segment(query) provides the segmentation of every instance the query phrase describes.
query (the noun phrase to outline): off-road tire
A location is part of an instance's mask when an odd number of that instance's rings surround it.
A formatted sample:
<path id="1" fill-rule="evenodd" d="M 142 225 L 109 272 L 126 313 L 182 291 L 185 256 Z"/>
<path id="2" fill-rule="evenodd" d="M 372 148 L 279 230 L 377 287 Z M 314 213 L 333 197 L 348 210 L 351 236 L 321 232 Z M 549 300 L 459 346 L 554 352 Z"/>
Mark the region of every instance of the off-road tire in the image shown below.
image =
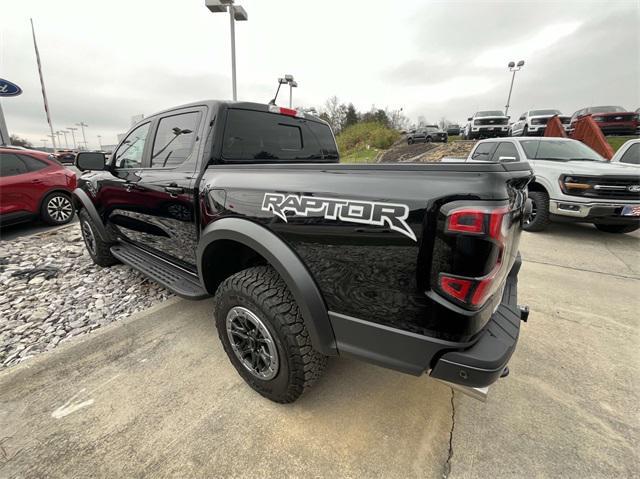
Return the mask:
<path id="1" fill-rule="evenodd" d="M 525 222 L 523 229 L 529 232 L 536 232 L 545 230 L 550 222 L 549 215 L 549 197 L 546 192 L 538 191 L 530 191 L 528 195 L 533 204 L 533 208 L 535 211 L 535 217 L 529 223 Z"/>
<path id="2" fill-rule="evenodd" d="M 53 192 L 47 195 L 42 202 L 40 212 L 40 218 L 46 223 L 50 225 L 63 225 L 69 223 L 73 218 L 75 214 L 75 208 L 69 194 L 57 191 L 58 192 Z M 57 207 L 64 207 L 64 219 L 60 219 L 53 216 L 48 209 L 53 207 L 53 213 L 55 216 Z M 59 214 L 63 212 L 58 212 Z"/>
<path id="3" fill-rule="evenodd" d="M 412 145 L 414 142 L 415 141 L 411 138 L 410 137 L 407 141 L 408 145 Z"/>
<path id="4" fill-rule="evenodd" d="M 97 229 L 92 219 L 85 209 L 81 209 L 78 214 L 80 221 L 81 230 L 86 247 L 94 263 L 102 267 L 108 267 L 119 263 L 119 261 L 111 254 L 110 249 L 111 244 L 102 240 L 97 232 Z M 91 228 L 91 233 L 86 229 Z M 91 244 L 92 240 L 94 245 L 92 248 Z"/>
<path id="5" fill-rule="evenodd" d="M 259 266 L 246 269 L 227 278 L 218 288 L 214 300 L 214 315 L 219 337 L 226 353 L 239 374 L 255 391 L 274 402 L 283 403 L 292 403 L 321 376 L 326 364 L 327 357 L 313 349 L 310 338 L 298 306 L 287 286 L 275 270 L 269 266 Z M 261 319 L 274 341 L 278 355 L 279 366 L 277 374 L 271 379 L 265 380 L 257 377 L 245 368 L 234 352 L 226 330 L 226 320 L 228 312 L 236 306 L 246 308 Z"/>
<path id="6" fill-rule="evenodd" d="M 623 233 L 630 233 L 639 229 L 640 225 L 617 225 L 597 224 L 593 225 L 599 230 L 606 233 L 622 234 Z"/>

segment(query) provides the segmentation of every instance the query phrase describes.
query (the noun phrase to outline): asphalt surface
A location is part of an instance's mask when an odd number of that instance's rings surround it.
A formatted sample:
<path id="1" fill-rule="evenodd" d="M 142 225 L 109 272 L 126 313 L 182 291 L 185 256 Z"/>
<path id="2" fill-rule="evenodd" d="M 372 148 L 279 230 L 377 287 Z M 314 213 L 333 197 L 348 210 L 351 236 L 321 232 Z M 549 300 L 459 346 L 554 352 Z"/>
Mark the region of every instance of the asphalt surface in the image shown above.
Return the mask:
<path id="1" fill-rule="evenodd" d="M 63 227 L 65 226 L 52 226 L 37 220 L 35 221 L 26 222 L 0 227 L 0 241 L 9 241 L 28 236 L 45 231 L 55 230 L 57 228 Z M 78 222 L 78 218 L 76 214 L 70 223 L 74 223 Z"/>
<path id="2" fill-rule="evenodd" d="M 521 248 L 525 261 L 520 275 L 519 300 L 532 306 L 530 321 L 522 327 L 519 346 L 510 364 L 511 375 L 493 386 L 487 404 L 474 401 L 432 380 L 404 375 L 352 360 L 333 359 L 320 382 L 294 405 L 278 405 L 263 399 L 242 382 L 224 355 L 213 327 L 210 301 L 196 302 L 173 300 L 0 373 L 0 477 L 143 477 L 444 477 L 631 477 L 639 475 L 638 343 L 640 258 L 640 235 L 606 235 L 589 226 L 553 226 L 547 233 L 523 234 Z"/>

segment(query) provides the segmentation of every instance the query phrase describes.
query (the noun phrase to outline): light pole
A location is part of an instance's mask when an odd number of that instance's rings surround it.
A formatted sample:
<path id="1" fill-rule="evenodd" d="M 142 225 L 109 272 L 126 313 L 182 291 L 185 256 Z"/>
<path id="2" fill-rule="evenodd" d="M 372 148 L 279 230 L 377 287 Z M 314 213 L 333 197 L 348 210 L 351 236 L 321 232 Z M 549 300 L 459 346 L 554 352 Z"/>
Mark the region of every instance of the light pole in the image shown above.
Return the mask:
<path id="1" fill-rule="evenodd" d="M 298 85 L 296 81 L 294 79 L 293 75 L 288 74 L 284 77 L 290 88 L 289 107 L 290 108 L 292 108 L 292 92 L 293 88 L 297 87 Z"/>
<path id="2" fill-rule="evenodd" d="M 55 154 L 56 152 L 56 145 L 55 141 L 56 137 L 55 133 L 51 133 L 53 134 L 45 135 L 50 138 L 51 138 L 53 146 L 53 150 Z"/>
<path id="3" fill-rule="evenodd" d="M 237 101 L 236 74 L 235 41 L 235 21 L 248 21 L 248 16 L 246 11 L 242 6 L 234 4 L 234 0 L 205 0 L 205 6 L 213 13 L 229 11 L 230 25 L 231 47 L 232 77 L 232 86 L 233 100 Z"/>
<path id="4" fill-rule="evenodd" d="M 511 61 L 508 63 L 509 71 L 513 72 L 508 98 L 505 107 L 505 116 L 508 116 L 508 110 L 510 105 L 510 101 L 516 72 L 520 70 L 525 63 L 524 60 L 520 60 L 517 64 L 515 62 Z"/>
<path id="5" fill-rule="evenodd" d="M 55 132 L 57 139 L 57 143 L 60 147 L 61 149 L 62 145 L 61 139 L 62 133 L 63 132 L 59 130 Z"/>
<path id="6" fill-rule="evenodd" d="M 85 150 L 88 149 L 85 133 L 85 127 L 88 127 L 88 125 L 81 121 L 80 123 L 76 124 L 76 125 L 81 127 L 81 129 L 83 137 L 83 141 L 85 149 Z"/>
<path id="7" fill-rule="evenodd" d="M 39 140 L 43 142 L 43 146 L 46 150 L 47 146 L 48 140 L 46 139 L 40 139 L 42 140 Z"/>
<path id="8" fill-rule="evenodd" d="M 104 149 L 102 148 L 101 137 L 102 139 L 101 135 L 97 135 L 99 148 L 100 150 Z"/>
<path id="9" fill-rule="evenodd" d="M 61 132 L 64 138 L 65 142 L 65 147 L 68 148 L 69 148 L 69 146 L 67 136 L 67 131 L 65 130 L 61 130 Z"/>
<path id="10" fill-rule="evenodd" d="M 76 150 L 77 148 L 77 146 L 74 132 L 79 128 L 71 127 L 67 127 L 67 131 L 68 129 L 71 133 L 72 137 L 73 149 Z"/>

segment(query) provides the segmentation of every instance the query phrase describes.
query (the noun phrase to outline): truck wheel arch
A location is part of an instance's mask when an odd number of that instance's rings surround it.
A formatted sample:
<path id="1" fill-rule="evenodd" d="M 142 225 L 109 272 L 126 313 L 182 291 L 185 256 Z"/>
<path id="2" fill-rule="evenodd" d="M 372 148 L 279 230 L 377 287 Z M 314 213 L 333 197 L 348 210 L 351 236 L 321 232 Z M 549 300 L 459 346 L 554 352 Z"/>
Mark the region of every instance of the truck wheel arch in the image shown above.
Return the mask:
<path id="1" fill-rule="evenodd" d="M 300 309 L 314 349 L 326 355 L 337 355 L 336 341 L 323 297 L 310 273 L 289 245 L 268 229 L 250 221 L 238 218 L 222 218 L 206 226 L 201 234 L 197 250 L 198 275 L 202 284 L 210 294 L 214 294 L 220 284 L 229 276 L 257 264 L 269 264 L 277 271 L 287 285 Z M 235 259 L 218 272 L 211 263 L 219 256 Z"/>
<path id="2" fill-rule="evenodd" d="M 544 185 L 537 181 L 533 181 L 535 182 L 531 182 L 528 186 L 528 191 L 538 191 L 543 192 L 549 195 L 549 191 Z"/>
<path id="3" fill-rule="evenodd" d="M 113 242 L 114 240 L 105 227 L 93 203 L 85 191 L 77 187 L 73 192 L 71 197 L 78 214 L 81 209 L 85 209 L 95 225 L 98 234 L 103 241 L 108 242 Z"/>

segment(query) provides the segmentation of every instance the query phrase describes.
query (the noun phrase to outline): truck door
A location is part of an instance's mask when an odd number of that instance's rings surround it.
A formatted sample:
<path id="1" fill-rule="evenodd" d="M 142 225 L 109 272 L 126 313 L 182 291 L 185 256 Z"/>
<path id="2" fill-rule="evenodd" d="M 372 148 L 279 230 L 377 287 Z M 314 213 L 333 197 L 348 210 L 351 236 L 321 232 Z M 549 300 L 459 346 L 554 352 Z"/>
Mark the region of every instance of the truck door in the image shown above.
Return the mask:
<path id="1" fill-rule="evenodd" d="M 139 206 L 127 213 L 130 231 L 129 236 L 139 245 L 171 260 L 190 268 L 195 268 L 197 243 L 197 228 L 194 210 L 196 198 L 194 187 L 195 183 L 197 156 L 204 128 L 203 121 L 206 111 L 205 107 L 197 107 L 171 111 L 154 119 L 142 169 L 137 173 L 139 178 L 129 192 L 131 202 Z"/>

